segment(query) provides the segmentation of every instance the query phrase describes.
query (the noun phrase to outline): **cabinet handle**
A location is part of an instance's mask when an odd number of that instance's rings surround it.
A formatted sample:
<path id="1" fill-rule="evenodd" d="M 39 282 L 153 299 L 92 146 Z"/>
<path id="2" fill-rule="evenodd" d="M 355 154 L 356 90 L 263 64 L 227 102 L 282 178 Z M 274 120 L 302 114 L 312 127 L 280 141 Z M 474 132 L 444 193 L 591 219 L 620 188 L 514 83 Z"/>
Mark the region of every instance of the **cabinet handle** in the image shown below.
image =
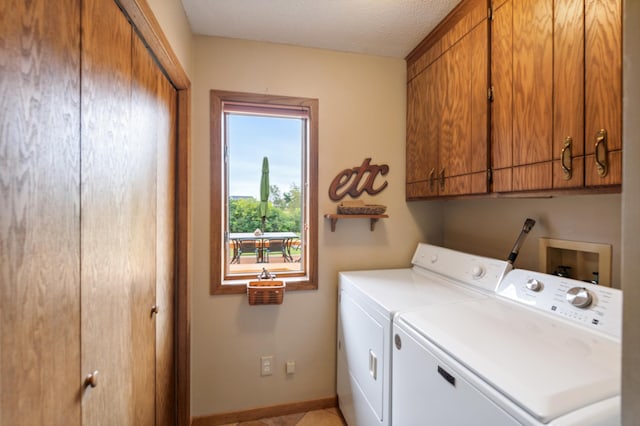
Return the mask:
<path id="1" fill-rule="evenodd" d="M 85 386 L 89 386 L 93 388 L 97 387 L 98 383 L 98 371 L 96 370 L 86 376 L 85 381 Z"/>
<path id="2" fill-rule="evenodd" d="M 564 180 L 570 180 L 572 176 L 572 137 L 567 137 L 564 142 L 564 144 L 561 153 L 561 165 L 563 172 L 563 176 Z"/>
<path id="3" fill-rule="evenodd" d="M 435 183 L 435 168 L 432 168 L 429 174 L 429 188 L 431 192 L 433 192 L 435 188 L 434 189 Z"/>
<path id="4" fill-rule="evenodd" d="M 439 175 L 440 175 L 440 189 L 443 190 L 444 190 L 445 186 L 445 168 L 442 168 L 442 169 Z"/>
<path id="5" fill-rule="evenodd" d="M 157 305 L 153 305 L 151 309 L 150 316 L 153 317 L 154 313 L 156 316 L 159 312 L 159 306 Z"/>
<path id="6" fill-rule="evenodd" d="M 607 145 L 607 132 L 605 129 L 601 129 L 596 135 L 595 152 L 595 160 L 598 174 L 600 177 L 604 177 L 608 174 Z"/>

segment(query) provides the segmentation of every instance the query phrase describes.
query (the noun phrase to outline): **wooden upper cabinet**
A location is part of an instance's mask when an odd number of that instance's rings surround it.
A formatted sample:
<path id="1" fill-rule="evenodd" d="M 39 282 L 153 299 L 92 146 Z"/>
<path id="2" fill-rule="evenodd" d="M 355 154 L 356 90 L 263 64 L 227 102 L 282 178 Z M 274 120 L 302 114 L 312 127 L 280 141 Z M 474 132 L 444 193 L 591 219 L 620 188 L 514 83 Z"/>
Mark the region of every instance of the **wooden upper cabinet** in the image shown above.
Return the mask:
<path id="1" fill-rule="evenodd" d="M 437 78 L 439 65 L 435 63 L 428 67 L 409 82 L 407 94 L 408 103 L 407 116 L 407 136 L 406 153 L 407 175 L 407 198 L 430 196 L 438 195 L 435 179 L 438 168 L 438 149 L 440 126 L 440 97 L 438 93 Z"/>
<path id="2" fill-rule="evenodd" d="M 512 2 L 513 24 L 513 143 L 513 187 L 514 191 L 551 188 L 552 132 L 553 114 L 552 104 L 553 88 L 552 70 L 553 62 L 553 0 L 525 0 Z"/>
<path id="3" fill-rule="evenodd" d="M 584 74 L 585 67 L 584 58 L 584 0 L 556 0 L 554 10 L 554 59 L 553 78 L 554 88 L 553 105 L 554 109 L 553 122 L 553 188 L 583 187 L 584 183 Z"/>
<path id="4" fill-rule="evenodd" d="M 425 51 L 408 59 L 407 114 L 407 199 L 417 199 L 442 195 L 446 196 L 486 192 L 488 188 L 487 179 L 488 157 L 488 49 L 489 31 L 487 15 L 488 5 L 486 1 L 471 0 L 463 2 L 433 31 L 417 49 Z"/>
<path id="5" fill-rule="evenodd" d="M 622 184 L 622 39 L 622 21 L 621 0 L 587 0 L 585 7 L 585 149 L 586 156 L 585 181 L 587 186 Z"/>
<path id="6" fill-rule="evenodd" d="M 621 1 L 583 0 L 503 0 L 494 4 L 491 41 L 491 66 L 494 100 L 491 109 L 491 148 L 494 192 L 507 192 L 579 188 L 621 184 Z M 596 163 L 596 144 L 599 156 Z"/>
<path id="7" fill-rule="evenodd" d="M 493 101 L 491 105 L 491 165 L 493 173 L 493 192 L 512 192 L 513 140 L 513 92 L 512 88 L 513 76 L 512 70 L 513 64 L 512 56 L 513 44 L 512 5 L 510 0 L 493 10 L 491 45 L 491 68 Z"/>
<path id="8" fill-rule="evenodd" d="M 482 193 L 487 192 L 488 144 L 488 100 L 487 96 L 488 82 L 488 22 L 484 20 L 463 37 L 444 54 L 441 61 L 445 78 L 442 85 L 447 88 L 443 98 L 441 143 L 439 148 L 440 173 L 444 178 L 444 184 L 440 190 L 441 195 L 448 195 Z"/>
<path id="9" fill-rule="evenodd" d="M 499 192 L 541 191 L 593 188 L 621 185 L 622 157 L 621 120 L 622 110 L 622 79 L 621 0 L 493 0 L 491 8 L 491 23 L 485 15 L 489 5 L 485 0 L 463 0 L 408 57 L 407 172 L 407 199 L 414 199 L 444 195 L 482 194 L 488 191 Z M 486 92 L 490 87 L 492 100 L 489 112 Z M 490 189 L 487 178 L 488 169 L 492 177 Z"/>

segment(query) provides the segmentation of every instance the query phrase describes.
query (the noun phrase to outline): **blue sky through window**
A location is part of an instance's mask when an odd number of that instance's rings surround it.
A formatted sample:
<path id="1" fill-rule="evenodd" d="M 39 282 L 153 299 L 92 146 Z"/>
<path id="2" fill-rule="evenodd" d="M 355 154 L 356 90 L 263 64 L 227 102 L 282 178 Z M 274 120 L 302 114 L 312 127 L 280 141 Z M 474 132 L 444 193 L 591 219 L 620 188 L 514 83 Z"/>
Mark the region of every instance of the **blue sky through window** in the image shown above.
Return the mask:
<path id="1" fill-rule="evenodd" d="M 293 183 L 301 188 L 302 125 L 304 121 L 297 118 L 288 118 L 233 114 L 229 114 L 227 124 L 228 137 L 229 197 L 250 196 L 259 199 L 262 160 L 265 155 L 269 158 L 270 178 L 270 184 L 279 186 L 281 193 L 289 192 Z"/>

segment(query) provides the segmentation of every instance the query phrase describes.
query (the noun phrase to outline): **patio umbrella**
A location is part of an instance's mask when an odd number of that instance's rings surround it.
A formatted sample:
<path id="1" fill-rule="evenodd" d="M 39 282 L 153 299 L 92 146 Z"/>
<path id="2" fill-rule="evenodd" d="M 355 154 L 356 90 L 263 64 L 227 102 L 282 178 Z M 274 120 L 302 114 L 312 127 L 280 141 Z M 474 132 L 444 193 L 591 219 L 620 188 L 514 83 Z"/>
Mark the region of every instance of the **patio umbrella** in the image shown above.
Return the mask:
<path id="1" fill-rule="evenodd" d="M 262 224 L 262 231 L 265 232 L 265 223 L 267 214 L 268 206 L 268 200 L 270 191 L 269 178 L 269 167 L 268 158 L 265 156 L 262 163 L 262 169 L 260 185 L 260 194 L 259 215 L 261 216 Z"/>

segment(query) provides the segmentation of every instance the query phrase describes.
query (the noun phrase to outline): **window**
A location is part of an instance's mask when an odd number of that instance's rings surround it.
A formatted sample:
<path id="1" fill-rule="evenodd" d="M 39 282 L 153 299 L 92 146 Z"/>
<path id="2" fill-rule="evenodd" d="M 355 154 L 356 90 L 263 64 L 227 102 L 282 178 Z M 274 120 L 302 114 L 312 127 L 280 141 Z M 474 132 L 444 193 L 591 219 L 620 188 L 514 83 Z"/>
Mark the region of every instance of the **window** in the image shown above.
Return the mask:
<path id="1" fill-rule="evenodd" d="M 211 229 L 211 294 L 241 293 L 246 291 L 246 282 L 254 279 L 265 268 L 287 283 L 287 290 L 317 289 L 317 181 L 318 101 L 313 99 L 219 91 L 213 90 L 211 94 L 211 155 L 210 159 Z"/>

